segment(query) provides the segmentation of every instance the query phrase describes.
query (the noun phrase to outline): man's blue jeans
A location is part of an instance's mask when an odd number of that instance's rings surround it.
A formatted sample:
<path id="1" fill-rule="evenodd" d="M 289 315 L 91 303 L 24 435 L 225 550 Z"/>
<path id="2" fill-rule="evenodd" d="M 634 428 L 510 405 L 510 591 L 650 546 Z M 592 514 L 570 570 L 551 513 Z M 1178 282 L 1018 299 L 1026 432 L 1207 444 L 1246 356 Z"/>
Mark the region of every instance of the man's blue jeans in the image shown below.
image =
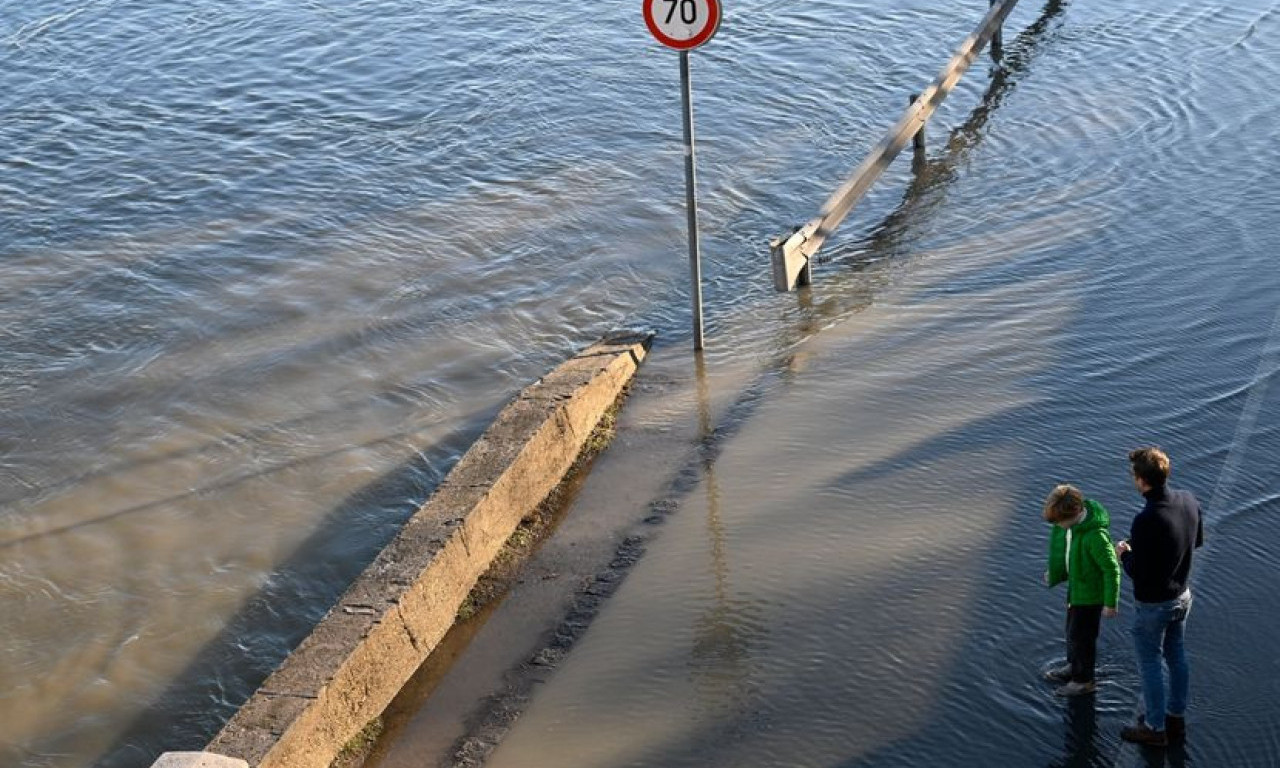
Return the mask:
<path id="1" fill-rule="evenodd" d="M 1135 602 L 1136 614 L 1132 630 L 1139 667 L 1145 708 L 1145 721 L 1150 728 L 1162 732 L 1165 728 L 1166 714 L 1183 716 L 1188 705 L 1189 689 L 1189 670 L 1184 643 L 1185 623 L 1191 607 L 1192 598 L 1189 589 L 1176 599 L 1160 603 Z M 1169 670 L 1169 690 L 1166 698 L 1164 667 L 1167 663 Z"/>

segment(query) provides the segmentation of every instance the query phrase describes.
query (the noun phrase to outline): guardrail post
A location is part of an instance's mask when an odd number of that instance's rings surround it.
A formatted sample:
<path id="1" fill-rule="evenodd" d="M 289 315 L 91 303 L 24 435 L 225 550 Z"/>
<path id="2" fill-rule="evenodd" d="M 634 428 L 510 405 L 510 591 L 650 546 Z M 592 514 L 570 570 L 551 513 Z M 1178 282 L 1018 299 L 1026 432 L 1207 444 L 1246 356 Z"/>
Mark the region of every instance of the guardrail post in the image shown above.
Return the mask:
<path id="1" fill-rule="evenodd" d="M 991 40 L 990 47 L 990 51 L 993 61 L 999 63 L 1003 57 L 1003 44 L 1002 23 L 994 31 Z M 993 7 L 1001 0 L 989 0 L 989 6 Z"/>
<path id="2" fill-rule="evenodd" d="M 912 165 L 912 172 L 918 175 L 925 169 L 927 160 L 926 146 L 925 123 L 922 122 L 920 128 L 912 137 L 913 146 Z M 908 104 L 913 105 L 919 99 L 921 94 L 913 94 L 909 96 Z"/>
<path id="3" fill-rule="evenodd" d="M 922 123 L 920 128 L 913 136 L 913 150 L 918 156 L 924 154 L 926 147 L 926 137 L 924 124 Z M 908 106 L 913 104 L 920 98 L 920 94 L 911 94 L 908 99 Z"/>

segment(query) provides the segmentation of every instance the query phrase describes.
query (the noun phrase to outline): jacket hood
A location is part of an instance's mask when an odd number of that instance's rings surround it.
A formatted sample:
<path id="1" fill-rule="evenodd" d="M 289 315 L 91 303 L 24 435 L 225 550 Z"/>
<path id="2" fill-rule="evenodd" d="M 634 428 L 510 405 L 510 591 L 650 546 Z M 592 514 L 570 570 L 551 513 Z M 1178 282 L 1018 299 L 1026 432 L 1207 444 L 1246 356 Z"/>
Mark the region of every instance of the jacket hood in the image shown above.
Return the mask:
<path id="1" fill-rule="evenodd" d="M 1108 513 L 1101 504 L 1091 499 L 1085 499 L 1085 508 L 1087 513 L 1084 519 L 1073 528 L 1073 534 L 1082 534 L 1100 528 L 1108 528 L 1110 522 Z"/>

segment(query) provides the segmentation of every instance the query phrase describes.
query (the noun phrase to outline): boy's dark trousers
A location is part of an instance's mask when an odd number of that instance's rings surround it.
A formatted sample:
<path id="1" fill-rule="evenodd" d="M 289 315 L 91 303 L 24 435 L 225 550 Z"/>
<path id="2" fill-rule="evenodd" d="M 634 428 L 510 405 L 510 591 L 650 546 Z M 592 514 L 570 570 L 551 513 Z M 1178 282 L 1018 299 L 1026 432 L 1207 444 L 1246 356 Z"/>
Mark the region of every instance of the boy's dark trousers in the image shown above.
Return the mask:
<path id="1" fill-rule="evenodd" d="M 1072 682 L 1086 683 L 1094 681 L 1095 671 L 1097 638 L 1099 633 L 1102 605 L 1089 605 L 1085 606 L 1067 606 L 1066 633 L 1067 660 L 1070 665 Z"/>

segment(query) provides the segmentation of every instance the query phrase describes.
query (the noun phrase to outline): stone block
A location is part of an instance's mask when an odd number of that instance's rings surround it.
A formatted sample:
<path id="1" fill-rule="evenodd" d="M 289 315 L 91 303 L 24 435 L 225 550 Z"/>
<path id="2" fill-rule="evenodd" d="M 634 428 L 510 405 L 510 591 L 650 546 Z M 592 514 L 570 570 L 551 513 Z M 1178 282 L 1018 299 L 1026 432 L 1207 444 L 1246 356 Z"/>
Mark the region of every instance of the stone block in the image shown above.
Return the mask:
<path id="1" fill-rule="evenodd" d="M 243 760 L 207 752 L 169 752 L 161 755 L 153 764 L 152 768 L 248 768 L 248 764 Z"/>

